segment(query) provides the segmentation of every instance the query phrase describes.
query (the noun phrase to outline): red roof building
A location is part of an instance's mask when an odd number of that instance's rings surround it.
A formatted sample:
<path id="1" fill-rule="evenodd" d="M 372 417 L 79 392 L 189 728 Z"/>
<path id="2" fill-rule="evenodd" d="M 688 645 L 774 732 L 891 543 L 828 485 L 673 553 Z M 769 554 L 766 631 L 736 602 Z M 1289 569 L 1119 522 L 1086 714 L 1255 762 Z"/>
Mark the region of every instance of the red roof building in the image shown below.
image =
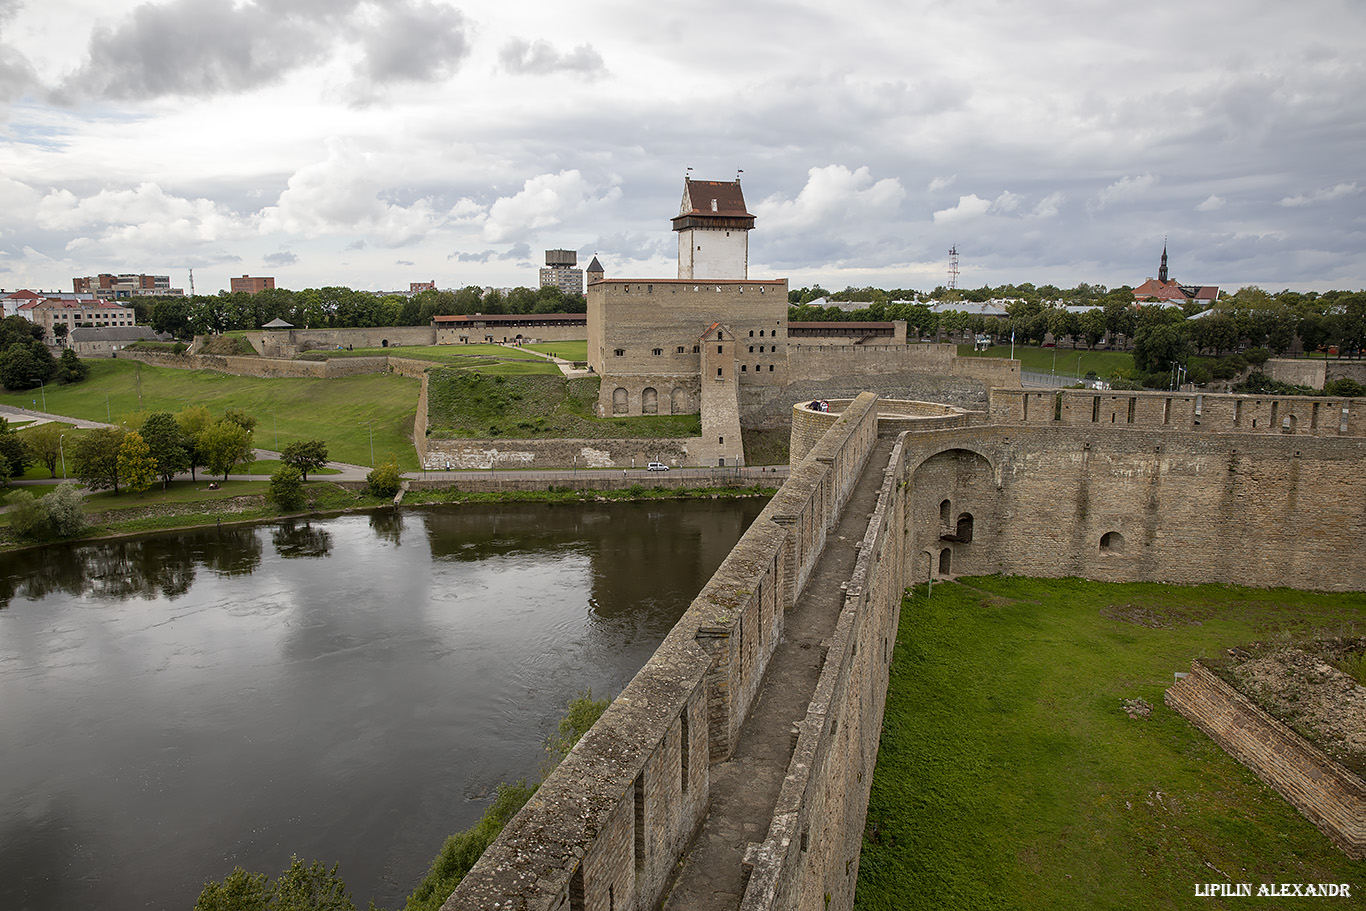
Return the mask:
<path id="1" fill-rule="evenodd" d="M 1145 301 L 1181 304 L 1191 301 L 1214 302 L 1218 296 L 1218 286 L 1205 286 L 1183 285 L 1168 279 L 1168 255 L 1165 243 L 1157 279 L 1149 277 L 1132 292 L 1136 302 Z"/>

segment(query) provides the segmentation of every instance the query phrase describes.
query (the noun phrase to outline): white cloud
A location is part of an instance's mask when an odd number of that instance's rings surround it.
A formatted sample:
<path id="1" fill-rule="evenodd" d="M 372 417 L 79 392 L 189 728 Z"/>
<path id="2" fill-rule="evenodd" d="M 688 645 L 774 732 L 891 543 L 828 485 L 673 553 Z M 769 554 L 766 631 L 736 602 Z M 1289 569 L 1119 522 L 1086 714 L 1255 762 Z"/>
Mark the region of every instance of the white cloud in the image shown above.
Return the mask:
<path id="1" fill-rule="evenodd" d="M 1198 212 L 1213 212 L 1223 208 L 1226 204 L 1226 199 L 1216 195 L 1212 194 L 1195 207 Z"/>
<path id="2" fill-rule="evenodd" d="M 829 226 L 857 218 L 886 217 L 897 209 L 905 196 L 905 191 L 897 177 L 874 180 L 867 165 L 852 171 L 841 165 L 830 165 L 822 168 L 811 168 L 808 172 L 808 181 L 794 200 L 786 200 L 779 194 L 768 197 L 754 206 L 754 212 L 765 230 L 787 230 Z"/>
<path id="3" fill-rule="evenodd" d="M 590 77 L 598 77 L 606 72 L 605 64 L 600 54 L 590 44 L 582 44 L 570 51 L 561 53 L 543 39 L 531 42 L 518 38 L 513 38 L 506 43 L 500 53 L 500 61 L 504 69 L 511 73 L 518 74 L 544 75 L 564 72 L 577 73 Z"/>
<path id="4" fill-rule="evenodd" d="M 991 214 L 1007 214 L 1016 211 L 1024 200 L 1024 196 L 1007 191 L 1003 191 L 993 202 L 990 210 Z"/>
<path id="5" fill-rule="evenodd" d="M 1283 198 L 1279 204 L 1283 207 L 1298 207 L 1325 202 L 1329 202 L 1358 195 L 1361 191 L 1356 182 L 1350 183 L 1339 183 L 1330 188 L 1322 188 L 1310 194 Z"/>
<path id="6" fill-rule="evenodd" d="M 1036 205 L 1030 214 L 1031 217 L 1040 219 L 1056 217 L 1059 213 L 1061 205 L 1065 198 L 1065 194 L 1058 192 L 1054 192 L 1043 199 Z"/>
<path id="7" fill-rule="evenodd" d="M 1089 208 L 1096 212 L 1113 204 L 1130 202 L 1141 197 L 1159 182 L 1160 178 L 1150 173 L 1137 176 L 1126 176 L 1109 185 L 1097 194 Z"/>
<path id="8" fill-rule="evenodd" d="M 934 177 L 928 184 L 928 191 L 932 193 L 948 188 L 956 181 L 957 175 L 955 174 L 946 177 L 938 176 Z"/>
<path id="9" fill-rule="evenodd" d="M 557 225 L 593 206 L 618 199 L 622 193 L 618 187 L 612 186 L 599 196 L 596 189 L 575 169 L 552 174 L 543 174 L 526 180 L 522 189 L 513 196 L 500 198 L 491 205 L 482 233 L 485 240 L 492 243 L 520 239 L 533 230 Z"/>
<path id="10" fill-rule="evenodd" d="M 935 225 L 958 225 L 979 219 L 987 214 L 992 205 L 991 201 L 979 197 L 974 194 L 959 197 L 958 204 L 951 208 L 935 211 L 932 216 Z"/>

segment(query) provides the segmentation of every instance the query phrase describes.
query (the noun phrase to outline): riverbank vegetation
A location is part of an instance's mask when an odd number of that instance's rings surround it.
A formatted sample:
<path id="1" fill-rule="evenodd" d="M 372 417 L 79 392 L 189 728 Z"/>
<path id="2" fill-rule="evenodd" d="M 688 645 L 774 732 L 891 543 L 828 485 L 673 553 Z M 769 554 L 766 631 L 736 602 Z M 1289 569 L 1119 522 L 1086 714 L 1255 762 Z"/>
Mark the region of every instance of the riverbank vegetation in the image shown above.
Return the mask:
<path id="1" fill-rule="evenodd" d="M 1366 595 L 1235 588 L 984 577 L 916 589 L 904 599 L 860 868 L 856 907 L 865 911 L 924 908 L 1188 908 L 1195 882 L 1363 882 L 1366 863 L 1350 861 L 1305 818 L 1162 701 L 1164 691 L 1196 656 L 1216 656 L 1245 641 L 1348 633 L 1366 626 Z"/>

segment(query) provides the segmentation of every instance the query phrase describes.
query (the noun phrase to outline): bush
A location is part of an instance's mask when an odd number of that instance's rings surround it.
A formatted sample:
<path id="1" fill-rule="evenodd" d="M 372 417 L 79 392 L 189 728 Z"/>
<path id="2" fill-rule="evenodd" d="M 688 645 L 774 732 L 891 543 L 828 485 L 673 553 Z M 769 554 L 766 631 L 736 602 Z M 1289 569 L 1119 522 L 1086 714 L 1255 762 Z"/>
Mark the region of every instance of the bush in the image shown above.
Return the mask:
<path id="1" fill-rule="evenodd" d="M 37 498 L 27 491 L 17 491 L 11 495 L 10 526 L 15 535 L 22 539 L 34 541 L 71 537 L 84 531 L 89 526 L 83 510 L 81 496 L 73 483 L 63 483 L 42 499 Z"/>
<path id="2" fill-rule="evenodd" d="M 1350 378 L 1341 378 L 1327 382 L 1324 387 L 1324 394 L 1329 396 L 1354 397 L 1366 396 L 1366 386 Z"/>
<path id="3" fill-rule="evenodd" d="M 374 469 L 367 475 L 370 493 L 376 497 L 385 498 L 393 498 L 399 491 L 402 480 L 397 460 L 392 458 Z"/>
<path id="4" fill-rule="evenodd" d="M 297 510 L 304 502 L 304 495 L 302 475 L 298 469 L 290 465 L 284 465 L 271 476 L 270 486 L 267 493 L 267 499 L 283 511 Z"/>
<path id="5" fill-rule="evenodd" d="M 1260 368 L 1270 357 L 1270 353 L 1267 349 L 1260 347 L 1254 347 L 1246 350 L 1242 355 L 1250 365 Z"/>
<path id="6" fill-rule="evenodd" d="M 237 866 L 221 883 L 213 882 L 206 883 L 194 907 L 194 911 L 356 911 L 344 882 L 339 877 L 337 864 L 329 869 L 317 861 L 306 867 L 296 856 L 289 867 L 277 880 L 268 884 L 265 874 L 252 874 Z"/>

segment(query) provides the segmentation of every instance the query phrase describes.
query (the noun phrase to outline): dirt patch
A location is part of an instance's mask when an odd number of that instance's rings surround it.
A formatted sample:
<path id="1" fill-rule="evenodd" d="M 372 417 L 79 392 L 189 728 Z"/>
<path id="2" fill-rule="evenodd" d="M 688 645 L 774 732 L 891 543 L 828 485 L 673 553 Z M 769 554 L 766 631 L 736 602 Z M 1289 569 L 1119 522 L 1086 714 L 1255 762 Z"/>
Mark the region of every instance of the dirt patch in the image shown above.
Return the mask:
<path id="1" fill-rule="evenodd" d="M 1210 615 L 1208 610 L 1195 605 L 1177 605 L 1135 602 L 1137 603 L 1111 604 L 1099 610 L 1100 616 L 1106 619 L 1127 623 L 1151 629 L 1166 629 L 1175 627 L 1198 626 Z"/>
<path id="2" fill-rule="evenodd" d="M 1334 665 L 1366 652 L 1366 638 L 1321 640 L 1296 646 L 1265 648 L 1257 644 L 1244 649 L 1229 649 L 1225 678 L 1259 706 L 1358 775 L 1366 775 L 1366 688 Z"/>

